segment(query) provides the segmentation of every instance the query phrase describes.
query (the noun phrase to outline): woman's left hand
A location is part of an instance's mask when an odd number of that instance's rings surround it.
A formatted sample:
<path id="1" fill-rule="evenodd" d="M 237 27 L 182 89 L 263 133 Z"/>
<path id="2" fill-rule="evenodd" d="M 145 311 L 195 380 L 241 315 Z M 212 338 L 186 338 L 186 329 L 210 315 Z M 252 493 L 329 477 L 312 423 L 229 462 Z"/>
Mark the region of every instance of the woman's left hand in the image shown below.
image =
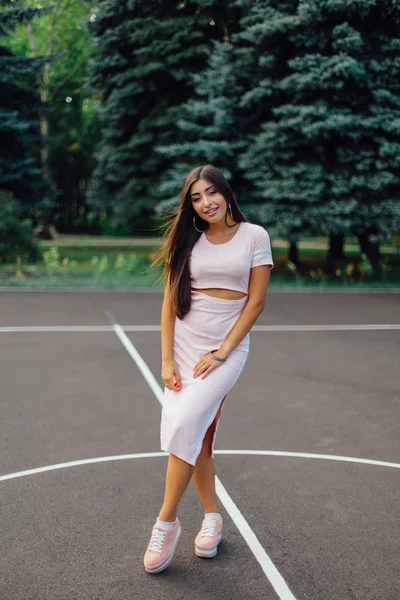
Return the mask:
<path id="1" fill-rule="evenodd" d="M 215 360 L 210 353 L 205 354 L 207 355 L 202 356 L 194 366 L 194 370 L 193 377 L 196 378 L 199 376 L 202 376 L 199 378 L 203 379 L 210 373 L 224 363 Z M 217 352 L 214 352 L 216 356 L 218 356 Z"/>

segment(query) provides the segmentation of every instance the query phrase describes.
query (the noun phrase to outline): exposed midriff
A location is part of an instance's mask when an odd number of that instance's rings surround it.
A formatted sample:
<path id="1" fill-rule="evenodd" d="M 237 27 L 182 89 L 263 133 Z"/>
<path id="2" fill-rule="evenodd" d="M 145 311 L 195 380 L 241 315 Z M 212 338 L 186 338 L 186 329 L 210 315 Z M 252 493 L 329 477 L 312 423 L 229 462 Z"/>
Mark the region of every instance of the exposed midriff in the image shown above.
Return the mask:
<path id="1" fill-rule="evenodd" d="M 191 288 L 194 290 L 216 298 L 231 300 L 235 300 L 243 298 L 247 296 L 247 294 L 238 291 L 220 288 L 207 288 L 203 289 L 197 288 Z"/>

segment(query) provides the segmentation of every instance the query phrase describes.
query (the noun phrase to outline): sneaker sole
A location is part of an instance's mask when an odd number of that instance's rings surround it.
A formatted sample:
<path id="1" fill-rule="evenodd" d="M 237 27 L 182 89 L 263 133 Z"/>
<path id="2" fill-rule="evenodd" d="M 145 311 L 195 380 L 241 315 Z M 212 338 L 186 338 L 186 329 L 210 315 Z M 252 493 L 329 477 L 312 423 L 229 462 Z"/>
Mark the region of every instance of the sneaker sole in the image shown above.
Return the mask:
<path id="1" fill-rule="evenodd" d="M 207 558 L 211 558 L 217 555 L 218 547 L 219 544 L 222 540 L 222 534 L 219 534 L 217 539 L 217 543 L 215 547 L 210 550 L 202 550 L 195 546 L 195 553 L 198 557 Z"/>
<path id="2" fill-rule="evenodd" d="M 176 546 L 181 536 L 181 528 L 180 528 L 174 544 L 172 548 L 171 553 L 164 563 L 157 567 L 152 569 L 145 567 L 146 572 L 152 574 L 156 574 L 162 571 L 169 566 L 169 565 L 172 561 L 174 554 Z"/>

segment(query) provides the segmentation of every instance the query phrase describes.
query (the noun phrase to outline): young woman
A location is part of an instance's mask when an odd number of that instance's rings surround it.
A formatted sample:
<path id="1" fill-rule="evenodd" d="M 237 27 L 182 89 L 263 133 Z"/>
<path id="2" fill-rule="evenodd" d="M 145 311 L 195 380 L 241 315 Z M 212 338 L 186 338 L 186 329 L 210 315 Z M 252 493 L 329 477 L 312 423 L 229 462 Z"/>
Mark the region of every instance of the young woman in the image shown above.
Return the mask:
<path id="1" fill-rule="evenodd" d="M 161 449 L 169 453 L 164 500 L 144 557 L 145 570 L 150 573 L 158 573 L 170 564 L 182 530 L 177 514 L 179 504 L 192 476 L 204 508 L 204 520 L 195 541 L 195 555 L 207 558 L 215 556 L 222 536 L 222 519 L 218 512 L 215 484 L 214 444 L 219 420 L 226 395 L 236 382 L 245 364 L 249 349 L 249 331 L 263 310 L 273 261 L 268 233 L 263 227 L 248 222 L 239 209 L 231 187 L 221 172 L 210 164 L 193 169 L 185 179 L 178 210 L 166 227 L 167 242 L 154 263 L 164 263 L 165 292 L 161 315 L 162 379 L 165 385 L 161 424 Z"/>

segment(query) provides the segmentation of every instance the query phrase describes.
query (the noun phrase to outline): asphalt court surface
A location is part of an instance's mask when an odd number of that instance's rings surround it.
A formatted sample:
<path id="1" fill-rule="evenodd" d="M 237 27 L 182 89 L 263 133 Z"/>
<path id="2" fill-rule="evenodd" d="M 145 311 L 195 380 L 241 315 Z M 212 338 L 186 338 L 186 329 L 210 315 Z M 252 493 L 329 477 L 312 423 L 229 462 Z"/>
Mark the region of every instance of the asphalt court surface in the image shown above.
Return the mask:
<path id="1" fill-rule="evenodd" d="M 276 590 L 224 505 L 220 505 L 224 521 L 224 540 L 215 559 L 207 561 L 195 557 L 192 545 L 203 515 L 193 483 L 189 487 L 179 510 L 183 531 L 172 565 L 158 576 L 147 576 L 142 566 L 143 555 L 163 495 L 166 457 L 150 454 L 159 452 L 160 405 L 152 389 L 111 327 L 106 311 L 112 313 L 160 385 L 160 331 L 129 331 L 129 326 L 159 326 L 162 297 L 161 293 L 73 293 L 43 292 L 2 293 L 0 297 L 0 476 L 71 461 L 149 452 L 148 457 L 83 464 L 1 481 L 2 549 L 0 556 L 0 596 L 2 600 L 146 599 L 231 599 L 400 600 L 399 544 L 400 540 L 399 468 L 345 461 L 339 456 L 400 463 L 399 395 L 400 385 L 399 360 L 400 330 L 350 329 L 354 325 L 400 324 L 400 294 L 280 294 L 272 292 L 256 325 L 272 326 L 270 331 L 251 331 L 250 354 L 244 370 L 225 403 L 216 443 L 218 450 L 276 451 L 293 455 L 217 454 L 218 478 L 288 587 Z M 313 331 L 289 329 L 297 325 L 350 325 L 348 330 Z M 98 326 L 96 331 L 41 331 L 41 327 Z M 299 457 L 293 453 L 313 453 L 314 458 Z M 35 331 L 20 331 L 24 327 L 37 327 Z M 283 332 L 274 326 L 288 326 Z"/>

